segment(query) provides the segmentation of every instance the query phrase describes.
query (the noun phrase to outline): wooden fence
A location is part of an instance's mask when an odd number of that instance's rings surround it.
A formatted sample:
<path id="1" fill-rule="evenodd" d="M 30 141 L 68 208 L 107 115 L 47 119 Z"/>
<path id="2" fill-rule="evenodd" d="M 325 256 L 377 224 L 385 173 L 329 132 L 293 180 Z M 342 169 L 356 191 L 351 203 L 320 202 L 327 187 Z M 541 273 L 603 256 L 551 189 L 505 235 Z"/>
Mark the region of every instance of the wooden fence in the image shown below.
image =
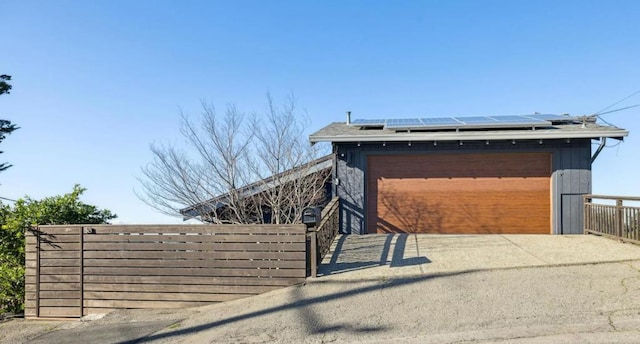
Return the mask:
<path id="1" fill-rule="evenodd" d="M 335 197 L 325 207 L 322 212 L 322 218 L 320 224 L 309 232 L 310 240 L 310 250 L 309 255 L 310 273 L 311 277 L 317 277 L 317 267 L 328 252 L 333 241 L 338 234 L 340 225 L 339 220 L 339 198 Z"/>
<path id="2" fill-rule="evenodd" d="M 166 308 L 187 307 L 236 299 L 269 291 L 302 282 L 306 276 L 306 229 L 304 225 L 197 225 L 193 226 L 68 225 L 64 226 L 42 226 L 26 235 L 26 286 L 25 317 L 80 317 L 87 314 L 108 312 L 117 308 Z"/>
<path id="3" fill-rule="evenodd" d="M 640 202 L 640 197 L 624 197 L 614 196 L 584 195 L 584 233 L 602 235 L 613 237 L 621 240 L 640 244 L 640 207 L 625 205 L 624 201 Z M 615 205 L 611 204 L 602 204 L 603 200 L 607 200 L 612 203 L 615 201 Z M 595 199 L 599 203 L 594 203 Z"/>

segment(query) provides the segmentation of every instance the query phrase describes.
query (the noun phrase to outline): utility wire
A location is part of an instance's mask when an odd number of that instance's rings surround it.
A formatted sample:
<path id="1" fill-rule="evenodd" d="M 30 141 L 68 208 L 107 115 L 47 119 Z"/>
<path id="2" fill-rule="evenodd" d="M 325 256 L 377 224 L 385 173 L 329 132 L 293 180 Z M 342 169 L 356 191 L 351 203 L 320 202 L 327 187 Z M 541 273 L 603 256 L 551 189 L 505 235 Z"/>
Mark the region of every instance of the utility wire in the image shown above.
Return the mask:
<path id="1" fill-rule="evenodd" d="M 605 111 L 622 102 L 640 93 L 640 90 L 637 91 L 622 99 L 614 103 L 595 113 L 595 115 L 601 115 L 603 111 Z"/>
<path id="2" fill-rule="evenodd" d="M 597 114 L 598 116 L 611 113 L 620 111 L 625 110 L 636 107 L 640 106 L 640 104 L 636 104 L 636 105 L 629 106 L 617 109 L 604 112 Z"/>
<path id="3" fill-rule="evenodd" d="M 13 202 L 17 202 L 17 200 L 12 199 L 0 196 L 0 199 L 9 201 Z"/>

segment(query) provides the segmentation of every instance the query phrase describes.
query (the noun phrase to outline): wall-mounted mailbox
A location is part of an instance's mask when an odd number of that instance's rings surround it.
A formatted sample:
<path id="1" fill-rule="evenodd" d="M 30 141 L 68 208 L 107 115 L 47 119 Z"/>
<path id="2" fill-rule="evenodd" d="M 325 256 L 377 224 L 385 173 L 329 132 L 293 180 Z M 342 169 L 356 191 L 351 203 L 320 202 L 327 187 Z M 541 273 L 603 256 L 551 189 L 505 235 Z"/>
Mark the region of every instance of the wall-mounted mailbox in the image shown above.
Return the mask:
<path id="1" fill-rule="evenodd" d="M 302 222 L 308 227 L 313 227 L 317 226 L 320 222 L 321 218 L 321 209 L 317 207 L 308 207 L 303 210 L 302 217 Z"/>

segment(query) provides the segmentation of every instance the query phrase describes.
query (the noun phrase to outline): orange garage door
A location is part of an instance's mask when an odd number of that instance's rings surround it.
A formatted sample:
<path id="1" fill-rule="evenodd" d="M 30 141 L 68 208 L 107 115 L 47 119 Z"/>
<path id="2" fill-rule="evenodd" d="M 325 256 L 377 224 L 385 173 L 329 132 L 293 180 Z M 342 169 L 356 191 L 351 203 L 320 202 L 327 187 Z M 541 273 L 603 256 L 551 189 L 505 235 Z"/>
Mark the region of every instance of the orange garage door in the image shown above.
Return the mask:
<path id="1" fill-rule="evenodd" d="M 437 233 L 460 234 L 487 233 L 535 233 L 547 234 L 551 233 L 550 195 L 551 153 L 518 153 L 514 154 L 441 154 L 419 155 L 373 155 L 368 157 L 367 176 L 367 233 Z"/>

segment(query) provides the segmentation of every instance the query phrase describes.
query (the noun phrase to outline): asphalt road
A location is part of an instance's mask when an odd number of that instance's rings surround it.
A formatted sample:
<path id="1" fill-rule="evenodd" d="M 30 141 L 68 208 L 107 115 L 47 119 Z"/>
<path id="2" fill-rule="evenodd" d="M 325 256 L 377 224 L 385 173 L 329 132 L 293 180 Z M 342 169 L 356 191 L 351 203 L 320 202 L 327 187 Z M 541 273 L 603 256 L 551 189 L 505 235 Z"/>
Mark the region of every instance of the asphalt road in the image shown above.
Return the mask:
<path id="1" fill-rule="evenodd" d="M 382 236 L 348 237 L 336 240 L 333 252 L 325 260 L 321 270 L 324 276 L 301 285 L 249 298 L 187 310 L 166 311 L 116 311 L 102 319 L 77 325 L 67 324 L 60 330 L 27 337 L 40 343 L 72 342 L 79 338 L 94 338 L 93 343 L 324 343 L 331 342 L 360 343 L 640 343 L 640 247 L 591 236 L 554 237 L 550 236 L 395 236 L 391 238 Z M 10 327 L 0 323 L 0 335 Z"/>
<path id="2" fill-rule="evenodd" d="M 509 342 L 582 343 L 595 342 L 640 343 L 640 261 L 631 262 L 568 266 L 501 269 L 474 272 L 461 272 L 388 279 L 324 280 L 250 299 L 246 299 L 202 309 L 202 313 L 181 323 L 180 328 L 151 335 L 143 342 L 166 343 L 314 343 L 339 342 L 380 343 L 422 343 Z"/>

